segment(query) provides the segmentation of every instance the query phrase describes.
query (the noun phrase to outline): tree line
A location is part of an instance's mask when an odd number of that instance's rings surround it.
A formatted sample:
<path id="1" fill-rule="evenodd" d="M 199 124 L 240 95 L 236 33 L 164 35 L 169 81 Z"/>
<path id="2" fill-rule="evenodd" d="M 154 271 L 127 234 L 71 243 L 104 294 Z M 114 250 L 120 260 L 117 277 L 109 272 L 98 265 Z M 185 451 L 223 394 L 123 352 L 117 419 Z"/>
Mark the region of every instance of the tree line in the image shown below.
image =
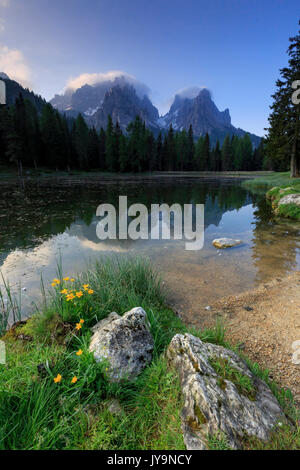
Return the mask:
<path id="1" fill-rule="evenodd" d="M 0 108 L 0 164 L 15 163 L 19 166 L 68 170 L 95 170 L 114 172 L 183 171 L 220 171 L 259 170 L 264 167 L 264 141 L 254 150 L 248 133 L 241 137 L 227 135 L 222 144 L 218 140 L 213 147 L 208 134 L 195 141 L 191 125 L 188 131 L 175 132 L 171 125 L 168 131 L 155 136 L 138 116 L 128 126 L 124 133 L 118 123 L 113 123 L 112 118 L 108 117 L 107 127 L 97 132 L 95 128 L 89 128 L 81 114 L 75 119 L 71 119 L 61 114 L 49 104 L 45 104 L 39 113 L 31 101 L 24 99 L 21 93 L 13 106 Z"/>

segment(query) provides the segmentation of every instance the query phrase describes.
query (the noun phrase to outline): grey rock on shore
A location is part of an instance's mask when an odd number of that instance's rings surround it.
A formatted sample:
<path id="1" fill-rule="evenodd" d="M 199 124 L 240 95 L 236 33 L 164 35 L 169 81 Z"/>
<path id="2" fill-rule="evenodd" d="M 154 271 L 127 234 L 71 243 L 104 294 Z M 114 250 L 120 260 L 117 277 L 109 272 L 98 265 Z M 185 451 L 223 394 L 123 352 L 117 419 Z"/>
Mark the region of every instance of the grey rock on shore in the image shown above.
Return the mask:
<path id="1" fill-rule="evenodd" d="M 182 427 L 187 450 L 203 450 L 208 448 L 207 441 L 207 435 L 215 436 L 222 434 L 225 438 L 230 448 L 236 449 L 241 448 L 241 442 L 244 436 L 254 436 L 262 440 L 266 440 L 270 437 L 270 433 L 276 426 L 287 421 L 276 399 L 267 385 L 253 374 L 244 361 L 232 351 L 220 346 L 203 342 L 198 338 L 189 334 L 182 335 L 178 334 L 172 340 L 167 351 L 167 357 L 170 365 L 179 371 L 184 402 L 182 413 Z M 239 388 L 238 382 L 233 379 L 235 373 L 237 374 L 253 386 L 252 395 Z M 231 370 L 232 381 L 216 372 L 214 365 L 216 360 L 223 364 L 227 371 Z"/>
<path id="2" fill-rule="evenodd" d="M 280 205 L 287 204 L 295 204 L 298 206 L 300 206 L 300 195 L 299 193 L 297 194 L 290 194 L 285 196 L 281 198 L 278 204 Z"/>
<path id="3" fill-rule="evenodd" d="M 97 362 L 101 362 L 105 360 L 109 363 L 108 370 L 108 376 L 112 382 L 117 382 L 125 378 L 132 380 L 151 362 L 154 345 L 154 341 L 150 331 L 146 312 L 141 307 L 137 307 L 126 313 L 121 317 L 117 313 L 113 312 L 105 319 L 97 323 L 92 330 L 94 334 L 92 336 L 89 350 L 94 353 L 94 356 Z"/>

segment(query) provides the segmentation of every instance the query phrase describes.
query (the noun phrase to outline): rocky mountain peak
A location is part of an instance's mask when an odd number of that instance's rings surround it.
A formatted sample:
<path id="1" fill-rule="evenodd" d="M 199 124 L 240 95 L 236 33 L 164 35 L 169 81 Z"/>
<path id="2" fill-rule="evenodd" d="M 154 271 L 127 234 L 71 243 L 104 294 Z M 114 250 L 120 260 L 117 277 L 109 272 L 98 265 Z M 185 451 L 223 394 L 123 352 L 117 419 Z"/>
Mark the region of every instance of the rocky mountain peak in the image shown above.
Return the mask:
<path id="1" fill-rule="evenodd" d="M 147 126 L 155 126 L 159 117 L 158 110 L 154 107 L 149 98 L 145 95 L 141 99 L 137 94 L 135 88 L 131 85 L 127 84 L 123 85 L 117 84 L 109 89 L 105 94 L 103 102 L 98 110 L 91 117 L 87 118 L 88 123 L 96 127 L 97 128 L 106 127 L 107 121 L 109 115 L 112 117 L 113 123 L 118 121 L 122 129 L 125 130 L 130 122 L 134 120 L 137 115 L 143 120 L 144 120 Z"/>

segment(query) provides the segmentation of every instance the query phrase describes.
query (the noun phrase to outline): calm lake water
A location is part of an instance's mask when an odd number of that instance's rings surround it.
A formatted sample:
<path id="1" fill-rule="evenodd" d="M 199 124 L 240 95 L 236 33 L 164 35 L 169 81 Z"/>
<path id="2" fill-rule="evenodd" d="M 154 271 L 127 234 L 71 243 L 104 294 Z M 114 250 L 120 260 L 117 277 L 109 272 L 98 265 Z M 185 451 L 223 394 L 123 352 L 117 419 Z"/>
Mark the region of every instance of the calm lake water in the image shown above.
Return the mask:
<path id="1" fill-rule="evenodd" d="M 96 259 L 106 256 L 130 256 L 138 254 L 148 257 L 161 272 L 168 287 L 170 302 L 194 318 L 211 302 L 226 295 L 236 294 L 276 277 L 280 277 L 299 268 L 300 224 L 288 221 L 276 221 L 263 197 L 245 190 L 237 180 L 207 180 L 176 178 L 163 178 L 146 182 L 130 181 L 123 184 L 106 183 L 90 189 L 81 184 L 76 187 L 51 189 L 33 188 L 23 199 L 7 190 L 1 194 L 2 208 L 0 216 L 0 262 L 2 274 L 16 290 L 19 285 L 27 290 L 22 291 L 23 312 L 29 313 L 32 300 L 39 298 L 41 275 L 46 285 L 56 274 L 57 262 L 61 255 L 64 275 L 75 275 Z M 205 242 L 202 251 L 185 251 L 184 241 L 172 240 L 144 240 L 100 241 L 96 234 L 96 226 L 99 220 L 96 216 L 96 209 L 100 203 L 110 203 L 118 207 L 118 195 L 128 195 L 128 204 L 143 203 L 150 209 L 150 205 L 156 203 L 205 204 Z M 219 251 L 212 246 L 212 239 L 222 237 L 240 238 L 244 244 L 237 248 Z"/>

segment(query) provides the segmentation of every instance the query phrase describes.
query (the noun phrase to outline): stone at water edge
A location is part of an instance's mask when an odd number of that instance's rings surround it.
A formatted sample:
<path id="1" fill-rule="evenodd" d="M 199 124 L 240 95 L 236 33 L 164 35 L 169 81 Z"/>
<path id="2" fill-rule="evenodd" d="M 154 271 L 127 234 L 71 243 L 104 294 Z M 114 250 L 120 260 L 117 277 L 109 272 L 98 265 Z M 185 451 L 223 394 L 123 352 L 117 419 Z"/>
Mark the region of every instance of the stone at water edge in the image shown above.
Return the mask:
<path id="1" fill-rule="evenodd" d="M 298 206 L 300 206 L 300 195 L 299 193 L 297 194 L 290 194 L 285 196 L 281 198 L 278 204 L 280 205 L 287 204 L 294 204 Z"/>
<path id="2" fill-rule="evenodd" d="M 246 364 L 237 354 L 223 347 L 208 343 L 203 343 L 200 339 L 189 334 L 177 334 L 172 340 L 167 350 L 167 356 L 169 365 L 179 371 L 184 404 L 182 412 L 182 429 L 187 450 L 203 450 L 208 448 L 207 441 L 208 434 L 213 436 L 223 434 L 231 448 L 236 449 L 241 448 L 241 441 L 245 435 L 254 436 L 262 440 L 266 440 L 270 437 L 270 433 L 277 424 L 286 422 L 286 419 L 276 399 L 267 385 L 261 380 L 253 375 Z M 239 392 L 235 384 L 229 380 L 221 378 L 210 363 L 212 359 L 227 360 L 231 367 L 251 379 L 255 390 L 255 396 L 250 398 Z"/>
<path id="3" fill-rule="evenodd" d="M 99 322 L 92 328 L 93 334 L 89 349 L 93 353 L 97 362 L 107 361 L 109 364 L 107 373 L 111 382 L 117 382 L 125 378 L 132 380 L 151 362 L 154 345 L 154 341 L 151 334 L 146 312 L 141 307 L 137 307 L 126 313 L 121 317 L 113 311 L 106 319 Z"/>
<path id="4" fill-rule="evenodd" d="M 213 240 L 212 245 L 219 249 L 223 249 L 233 247 L 238 246 L 242 244 L 242 241 L 237 239 L 223 238 L 219 238 L 221 239 L 217 239 Z"/>

